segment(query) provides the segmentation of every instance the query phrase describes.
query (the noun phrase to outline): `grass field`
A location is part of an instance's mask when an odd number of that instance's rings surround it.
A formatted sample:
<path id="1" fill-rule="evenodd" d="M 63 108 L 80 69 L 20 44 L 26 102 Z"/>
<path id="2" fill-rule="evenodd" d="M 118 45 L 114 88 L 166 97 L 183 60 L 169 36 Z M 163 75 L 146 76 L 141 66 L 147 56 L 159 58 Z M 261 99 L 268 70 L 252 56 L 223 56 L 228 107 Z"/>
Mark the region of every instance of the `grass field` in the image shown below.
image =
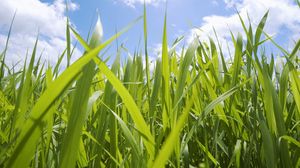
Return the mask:
<path id="1" fill-rule="evenodd" d="M 258 26 L 245 25 L 241 18 L 241 24 L 245 30 L 239 34 L 231 34 L 234 47 L 231 60 L 225 57 L 217 40 L 211 40 L 207 43 L 195 40 L 179 53 L 172 49 L 168 49 L 166 19 L 162 39 L 162 55 L 155 63 L 155 68 L 151 71 L 147 47 L 147 20 L 145 11 L 144 16 L 134 21 L 114 36 L 100 44 L 97 38 L 87 42 L 67 24 L 66 39 L 67 46 L 55 66 L 42 63 L 36 54 L 36 44 L 24 67 L 18 70 L 6 65 L 6 47 L 0 55 L 0 167 L 149 167 L 266 167 L 270 168 L 281 167 L 300 167 L 300 96 L 299 39 L 291 51 L 283 49 L 263 31 L 268 13 L 263 16 Z M 119 51 L 112 65 L 108 66 L 105 61 L 99 58 L 102 50 L 137 22 L 144 22 L 144 32 L 145 52 L 121 62 Z M 75 62 L 70 64 L 72 53 L 70 39 L 71 33 L 75 35 L 80 44 L 84 47 L 86 53 Z M 260 50 L 267 42 L 271 43 L 281 51 L 283 67 L 277 71 L 277 58 Z M 69 61 L 66 69 L 61 70 L 61 61 L 65 58 Z M 174 46 L 181 40 L 173 42 Z"/>

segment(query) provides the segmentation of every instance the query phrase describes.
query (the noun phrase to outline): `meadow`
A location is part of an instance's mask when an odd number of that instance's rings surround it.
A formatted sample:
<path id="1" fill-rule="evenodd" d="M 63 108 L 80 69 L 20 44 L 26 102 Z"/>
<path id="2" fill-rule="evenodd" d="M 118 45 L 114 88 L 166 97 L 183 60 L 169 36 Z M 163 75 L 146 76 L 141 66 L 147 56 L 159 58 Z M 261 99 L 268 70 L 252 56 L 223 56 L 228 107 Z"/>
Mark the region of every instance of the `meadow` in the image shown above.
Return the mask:
<path id="1" fill-rule="evenodd" d="M 162 39 L 162 55 L 156 60 L 154 69 L 150 71 L 150 66 L 147 42 L 147 19 L 145 7 L 144 15 L 107 40 L 101 42 L 94 38 L 85 40 L 66 22 L 66 48 L 59 58 L 55 66 L 42 62 L 36 51 L 38 39 L 31 54 L 27 56 L 27 63 L 19 70 L 6 64 L 8 41 L 0 57 L 0 167 L 9 167 L 145 167 L 266 167 L 270 168 L 283 167 L 300 167 L 300 78 L 299 55 L 300 40 L 296 41 L 293 50 L 284 49 L 263 31 L 268 15 L 268 11 L 257 26 L 248 25 L 240 18 L 244 31 L 239 34 L 232 34 L 233 52 L 230 59 L 226 58 L 218 40 L 211 39 L 207 42 L 196 40 L 178 52 L 174 49 L 183 39 L 176 39 L 173 44 L 168 45 L 166 20 L 165 16 Z M 144 22 L 144 44 L 143 52 L 136 52 L 133 58 L 119 59 L 122 51 L 118 51 L 112 64 L 108 65 L 107 60 L 102 60 L 101 55 L 106 47 L 133 26 L 137 22 Z M 73 63 L 69 63 L 73 50 L 70 40 L 72 33 L 85 50 L 83 56 Z M 276 63 L 278 58 L 271 54 L 263 52 L 263 48 L 266 43 L 270 43 L 280 51 L 282 69 Z M 68 59 L 67 67 L 62 70 L 62 59 Z"/>

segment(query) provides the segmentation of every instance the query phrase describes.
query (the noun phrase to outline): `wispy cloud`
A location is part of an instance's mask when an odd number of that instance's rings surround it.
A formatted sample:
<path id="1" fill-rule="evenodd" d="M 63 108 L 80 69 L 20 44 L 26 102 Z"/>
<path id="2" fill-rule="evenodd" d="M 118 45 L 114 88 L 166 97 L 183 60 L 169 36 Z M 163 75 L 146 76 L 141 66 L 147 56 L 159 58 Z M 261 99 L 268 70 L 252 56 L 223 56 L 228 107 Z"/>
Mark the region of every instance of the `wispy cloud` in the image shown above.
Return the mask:
<path id="1" fill-rule="evenodd" d="M 220 5 L 218 4 L 220 3 L 216 0 L 212 0 L 211 3 L 216 6 Z"/>
<path id="2" fill-rule="evenodd" d="M 45 3 L 38 0 L 2 0 L 0 4 L 0 49 L 1 51 L 4 47 L 7 36 L 7 32 L 11 21 L 15 12 L 16 12 L 16 17 L 13 26 L 12 32 L 9 43 L 7 56 L 7 60 L 10 64 L 15 63 L 19 61 L 24 61 L 26 54 L 27 50 L 31 51 L 34 45 L 34 42 L 38 33 L 40 37 L 38 47 L 38 55 L 43 51 L 43 60 L 47 60 L 51 63 L 55 63 L 55 62 L 66 46 L 65 40 L 66 18 L 65 11 L 66 13 L 66 8 L 64 0 L 56 0 L 52 3 Z M 71 2 L 69 4 L 69 11 L 73 11 L 78 9 L 80 7 L 76 4 Z M 75 53 L 81 53 L 76 48 Z"/>
<path id="3" fill-rule="evenodd" d="M 151 5 L 156 6 L 164 2 L 166 2 L 166 0 L 117 0 L 122 2 L 128 6 L 135 8 L 136 5 L 139 4 L 144 4 L 144 2 L 147 4 Z"/>
<path id="4" fill-rule="evenodd" d="M 284 29 L 288 30 L 290 33 L 283 35 L 291 42 L 299 38 L 300 36 L 300 12 L 299 8 L 296 3 L 292 0 L 231 0 L 224 0 L 227 7 L 232 9 L 236 8 L 247 25 L 248 24 L 247 14 L 249 14 L 251 23 L 255 27 L 259 22 L 263 15 L 269 10 L 269 16 L 266 25 L 265 30 L 268 34 L 275 35 L 280 35 L 279 33 Z M 214 37 L 214 33 L 213 28 L 215 29 L 224 49 L 227 47 L 227 43 L 231 37 L 230 36 L 230 30 L 235 34 L 239 32 L 243 32 L 242 26 L 239 19 L 238 14 L 231 14 L 233 15 L 226 16 L 212 15 L 204 17 L 203 21 L 201 26 L 192 29 L 188 38 L 188 41 L 192 41 L 195 37 L 199 37 L 203 40 L 207 40 L 207 36 Z"/>

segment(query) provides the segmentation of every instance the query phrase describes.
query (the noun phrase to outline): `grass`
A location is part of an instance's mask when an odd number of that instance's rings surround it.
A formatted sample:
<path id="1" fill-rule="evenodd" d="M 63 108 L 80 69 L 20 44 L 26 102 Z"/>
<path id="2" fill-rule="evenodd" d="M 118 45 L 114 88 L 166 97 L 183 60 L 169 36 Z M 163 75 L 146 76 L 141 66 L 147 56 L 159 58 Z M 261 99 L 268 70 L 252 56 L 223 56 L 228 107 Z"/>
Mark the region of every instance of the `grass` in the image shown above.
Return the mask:
<path id="1" fill-rule="evenodd" d="M 0 93 L 0 167 L 201 167 L 300 167 L 300 82 L 299 55 L 300 39 L 295 45 L 294 49 L 290 52 L 281 47 L 263 31 L 268 15 L 268 11 L 263 17 L 255 30 L 240 18 L 244 30 L 243 34 L 231 35 L 234 46 L 233 61 L 227 64 L 219 42 L 212 39 L 208 42 L 201 42 L 196 40 L 180 53 L 168 48 L 167 40 L 167 16 L 165 16 L 162 43 L 162 57 L 155 62 L 155 68 L 151 72 L 147 47 L 147 19 L 145 6 L 144 16 L 134 21 L 121 31 L 107 40 L 100 43 L 94 39 L 88 43 L 67 22 L 66 41 L 67 46 L 55 66 L 45 65 L 36 56 L 37 40 L 29 61 L 22 69 L 18 70 L 5 65 L 10 31 L 5 49 L 1 54 Z M 120 49 L 113 64 L 109 67 L 98 55 L 102 50 L 142 18 L 144 22 L 144 54 L 137 54 L 120 63 Z M 285 62 L 281 72 L 275 72 L 275 58 L 259 51 L 268 40 L 282 52 Z M 73 33 L 85 50 L 84 55 L 71 65 L 72 49 L 70 43 L 70 33 Z M 67 58 L 67 68 L 60 72 L 61 60 Z M 182 39 L 174 42 L 175 46 Z M 145 67 L 142 60 L 146 60 Z"/>

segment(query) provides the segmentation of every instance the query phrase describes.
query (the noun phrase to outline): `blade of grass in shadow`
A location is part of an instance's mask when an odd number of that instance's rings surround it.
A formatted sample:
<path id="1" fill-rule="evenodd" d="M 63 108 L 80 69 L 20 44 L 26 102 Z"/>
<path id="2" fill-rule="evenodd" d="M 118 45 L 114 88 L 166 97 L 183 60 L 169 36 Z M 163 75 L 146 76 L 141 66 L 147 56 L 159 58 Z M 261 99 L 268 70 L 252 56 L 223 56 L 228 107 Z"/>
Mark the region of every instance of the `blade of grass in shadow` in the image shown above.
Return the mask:
<path id="1" fill-rule="evenodd" d="M 154 168 L 158 168 L 165 167 L 165 165 L 175 146 L 174 140 L 176 143 L 179 139 L 179 136 L 181 131 L 183 128 L 188 117 L 188 115 L 193 105 L 193 97 L 189 99 L 188 100 L 187 104 L 177 122 L 176 123 L 176 124 L 168 136 L 166 140 L 158 154 L 152 166 Z"/>
<path id="2" fill-rule="evenodd" d="M 162 74 L 161 69 L 161 64 L 160 60 L 157 60 L 156 62 L 156 66 L 153 78 L 154 78 L 153 90 L 152 91 L 150 103 L 149 111 L 151 118 L 152 116 L 151 125 L 151 130 L 153 135 L 155 135 L 155 123 L 157 115 L 157 111 L 156 107 L 159 97 L 159 93 L 161 85 L 161 79 Z"/>
<path id="3" fill-rule="evenodd" d="M 192 127 L 188 133 L 187 136 L 185 143 L 185 144 L 182 145 L 182 148 L 184 148 L 192 137 L 192 136 L 196 130 L 200 122 L 201 121 L 207 116 L 209 112 L 215 108 L 215 106 L 222 102 L 228 98 L 237 91 L 237 90 L 251 80 L 246 80 L 246 81 L 237 86 L 234 87 L 224 93 L 207 105 L 203 110 L 203 111 L 197 119 L 197 121 Z"/>
<path id="4" fill-rule="evenodd" d="M 110 136 L 110 152 L 113 157 L 118 159 L 119 157 L 117 156 L 118 148 L 118 136 L 119 138 L 118 132 L 117 121 L 113 115 L 110 115 L 109 118 L 110 120 L 108 126 L 109 124 Z M 112 91 L 107 97 L 109 97 L 108 106 L 115 111 L 116 111 L 117 107 L 117 97 L 118 99 L 116 92 L 114 91 L 112 86 L 110 86 Z M 118 75 L 118 71 L 120 66 L 120 54 L 119 50 L 118 50 L 116 58 L 111 68 L 111 71 L 116 75 Z M 116 167 L 117 165 L 113 163 L 109 166 L 112 168 Z"/>
<path id="5" fill-rule="evenodd" d="M 102 102 L 102 103 L 105 107 L 109 109 L 109 110 L 117 120 L 118 121 L 123 132 L 127 140 L 131 146 L 132 146 L 133 150 L 137 156 L 141 155 L 141 152 L 139 148 L 137 147 L 139 146 L 136 141 L 130 130 L 127 126 L 126 124 L 115 112 Z"/>
<path id="6" fill-rule="evenodd" d="M 285 125 L 283 111 L 281 102 L 279 100 L 277 93 L 269 76 L 268 76 L 266 71 L 263 71 L 263 76 L 265 83 L 264 88 L 266 93 L 265 98 L 266 99 L 270 99 L 265 101 L 266 102 L 265 106 L 270 106 L 270 108 L 266 109 L 267 112 L 274 116 L 274 118 L 268 118 L 271 115 L 267 116 L 268 121 L 269 122 L 275 122 L 275 124 L 274 124 L 276 127 L 274 131 L 276 137 L 286 135 L 286 127 Z M 287 142 L 284 141 L 279 144 L 280 156 L 281 160 L 281 164 L 287 166 L 287 167 L 291 167 L 291 162 Z"/>
<path id="7" fill-rule="evenodd" d="M 278 139 L 281 140 L 285 140 L 290 142 L 297 146 L 299 149 L 300 147 L 300 142 L 295 139 L 292 137 L 285 135 L 283 136 L 282 136 Z"/>
<path id="8" fill-rule="evenodd" d="M 262 146 L 264 150 L 263 149 L 265 160 L 266 160 L 266 164 L 268 168 L 274 168 L 275 166 L 275 156 L 274 143 L 272 139 L 272 135 L 266 124 L 263 120 L 260 120 L 259 123 L 260 123 L 259 128 L 261 132 L 262 138 Z"/>
<path id="9" fill-rule="evenodd" d="M 297 110 L 299 115 L 300 113 L 300 86 L 299 71 L 297 71 L 295 67 L 289 62 L 288 63 L 290 64 L 290 68 L 291 70 L 289 75 L 290 77 L 291 83 L 290 81 L 291 89 L 291 90 L 295 98 L 294 99 L 298 110 Z"/>
<path id="10" fill-rule="evenodd" d="M 230 162 L 228 166 L 228 168 L 232 166 L 234 162 L 234 160 L 236 165 L 234 165 L 238 168 L 240 168 L 240 164 L 241 148 L 241 140 L 237 140 L 236 144 L 234 148 L 233 154 L 230 160 Z"/>
<path id="11" fill-rule="evenodd" d="M 95 73 L 95 63 L 91 61 L 82 69 L 82 75 L 76 83 L 76 89 L 73 95 L 71 104 L 70 113 L 67 125 L 67 130 L 64 136 L 61 155 L 60 156 L 60 167 L 64 168 L 65 167 L 74 167 L 77 159 L 81 137 L 82 129 L 84 123 L 87 116 L 87 107 L 89 96 L 89 91 L 91 84 L 93 78 Z"/>
<path id="12" fill-rule="evenodd" d="M 196 141 L 200 148 L 214 164 L 217 168 L 219 165 L 219 163 L 216 159 L 208 150 L 199 140 L 196 140 Z"/>

